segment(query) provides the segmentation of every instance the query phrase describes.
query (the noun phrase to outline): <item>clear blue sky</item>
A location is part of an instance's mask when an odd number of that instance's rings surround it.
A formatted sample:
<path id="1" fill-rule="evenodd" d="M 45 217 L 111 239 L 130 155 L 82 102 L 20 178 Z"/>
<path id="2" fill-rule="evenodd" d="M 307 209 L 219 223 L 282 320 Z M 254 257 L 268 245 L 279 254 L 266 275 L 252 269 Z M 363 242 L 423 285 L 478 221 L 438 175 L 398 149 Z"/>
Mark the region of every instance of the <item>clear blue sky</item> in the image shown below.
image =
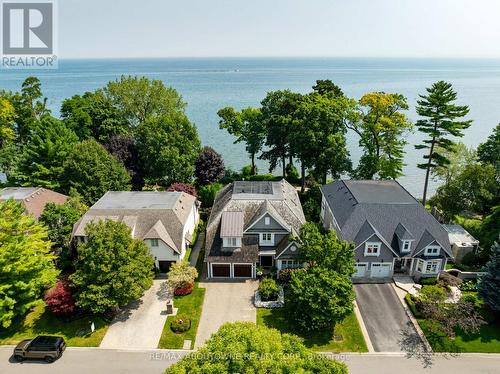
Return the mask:
<path id="1" fill-rule="evenodd" d="M 500 0 L 175 0 L 59 0 L 59 55 L 65 58 L 121 57 L 246 56 L 325 56 L 424 57 L 500 57 Z"/>

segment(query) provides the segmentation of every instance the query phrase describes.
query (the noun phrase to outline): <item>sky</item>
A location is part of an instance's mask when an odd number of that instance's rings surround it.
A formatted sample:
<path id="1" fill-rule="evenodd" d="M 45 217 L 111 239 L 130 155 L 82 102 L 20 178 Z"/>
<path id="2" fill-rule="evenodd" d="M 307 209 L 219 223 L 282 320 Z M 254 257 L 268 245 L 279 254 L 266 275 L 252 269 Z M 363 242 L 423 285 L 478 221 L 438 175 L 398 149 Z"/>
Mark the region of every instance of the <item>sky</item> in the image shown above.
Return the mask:
<path id="1" fill-rule="evenodd" d="M 175 0 L 59 0 L 59 56 L 63 58 L 182 57 L 265 56 L 282 57 L 295 56 L 374 57 L 425 57 L 500 58 L 500 0 Z"/>

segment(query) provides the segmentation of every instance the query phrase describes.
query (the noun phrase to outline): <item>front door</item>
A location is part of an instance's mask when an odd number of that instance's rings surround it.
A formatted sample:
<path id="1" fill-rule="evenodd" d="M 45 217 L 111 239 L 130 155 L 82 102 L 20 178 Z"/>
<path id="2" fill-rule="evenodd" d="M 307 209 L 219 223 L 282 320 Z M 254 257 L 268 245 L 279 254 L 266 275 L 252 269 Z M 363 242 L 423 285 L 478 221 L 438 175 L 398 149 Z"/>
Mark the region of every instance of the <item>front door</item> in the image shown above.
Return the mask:
<path id="1" fill-rule="evenodd" d="M 160 273 L 168 273 L 172 264 L 173 263 L 176 261 L 158 261 L 159 263 L 159 267 Z"/>
<path id="2" fill-rule="evenodd" d="M 273 256 L 269 255 L 262 255 L 258 258 L 260 258 L 260 266 L 265 267 L 272 267 L 273 265 Z"/>

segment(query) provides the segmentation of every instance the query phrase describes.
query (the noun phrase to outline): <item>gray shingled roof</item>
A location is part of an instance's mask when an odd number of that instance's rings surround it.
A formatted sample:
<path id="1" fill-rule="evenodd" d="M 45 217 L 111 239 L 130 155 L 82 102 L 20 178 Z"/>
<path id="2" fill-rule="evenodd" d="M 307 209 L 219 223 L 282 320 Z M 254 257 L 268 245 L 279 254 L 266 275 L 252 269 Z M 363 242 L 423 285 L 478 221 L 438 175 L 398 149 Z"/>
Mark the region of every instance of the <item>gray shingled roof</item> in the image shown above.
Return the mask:
<path id="1" fill-rule="evenodd" d="M 425 241 L 429 241 L 429 236 L 436 240 L 448 253 L 450 247 L 447 233 L 434 217 L 396 181 L 351 181 L 338 180 L 321 188 L 323 195 L 328 203 L 341 230 L 340 234 L 343 239 L 356 242 L 367 235 L 370 230 L 365 222 L 369 222 L 387 243 L 393 243 L 396 232 L 415 240 L 412 253 L 417 253 Z M 394 243 L 391 247 L 399 254 L 399 248 L 394 248 Z M 404 234 L 401 225 L 405 228 L 408 234 Z"/>
<path id="2" fill-rule="evenodd" d="M 247 182 L 234 182 L 224 187 L 218 194 L 215 200 L 209 220 L 207 224 L 206 247 L 206 259 L 210 257 L 211 253 L 218 250 L 218 242 L 223 212 L 242 212 L 244 225 L 245 228 L 251 225 L 255 220 L 267 212 L 276 217 L 286 227 L 290 228 L 295 236 L 299 233 L 301 226 L 305 223 L 305 219 L 297 192 L 294 187 L 284 180 L 277 182 L 263 182 L 257 181 Z"/>
<path id="3" fill-rule="evenodd" d="M 108 192 L 97 202 L 87 212 L 74 226 L 73 236 L 85 236 L 85 227 L 87 223 L 98 220 L 109 219 L 125 223 L 130 228 L 135 239 L 156 238 L 161 239 L 179 253 L 182 249 L 183 229 L 196 200 L 194 197 L 183 192 L 163 192 Z"/>

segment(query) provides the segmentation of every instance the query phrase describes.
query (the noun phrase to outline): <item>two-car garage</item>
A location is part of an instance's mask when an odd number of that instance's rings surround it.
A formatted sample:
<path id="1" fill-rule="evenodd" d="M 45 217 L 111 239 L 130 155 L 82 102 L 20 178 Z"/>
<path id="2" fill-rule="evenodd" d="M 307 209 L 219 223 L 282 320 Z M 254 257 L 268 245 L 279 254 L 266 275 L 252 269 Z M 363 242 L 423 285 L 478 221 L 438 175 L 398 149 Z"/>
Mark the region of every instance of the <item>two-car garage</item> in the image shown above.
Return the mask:
<path id="1" fill-rule="evenodd" d="M 354 274 L 353 273 L 353 278 L 387 278 L 392 276 L 392 263 L 382 262 L 376 262 L 368 263 L 366 262 L 362 263 L 360 262 L 355 265 L 356 270 Z"/>
<path id="2" fill-rule="evenodd" d="M 243 263 L 239 264 L 233 263 L 209 263 L 209 276 L 215 278 L 251 278 L 255 277 L 254 270 L 254 264 Z"/>

